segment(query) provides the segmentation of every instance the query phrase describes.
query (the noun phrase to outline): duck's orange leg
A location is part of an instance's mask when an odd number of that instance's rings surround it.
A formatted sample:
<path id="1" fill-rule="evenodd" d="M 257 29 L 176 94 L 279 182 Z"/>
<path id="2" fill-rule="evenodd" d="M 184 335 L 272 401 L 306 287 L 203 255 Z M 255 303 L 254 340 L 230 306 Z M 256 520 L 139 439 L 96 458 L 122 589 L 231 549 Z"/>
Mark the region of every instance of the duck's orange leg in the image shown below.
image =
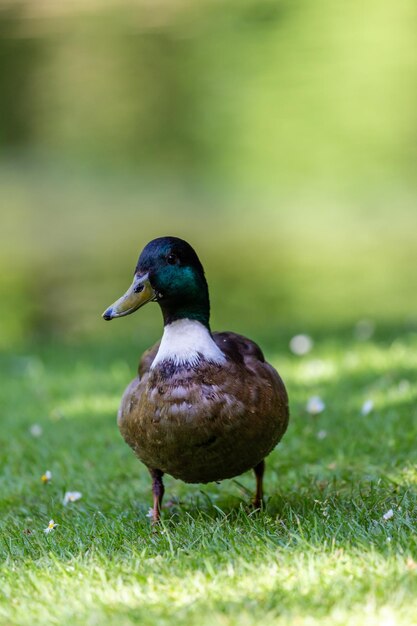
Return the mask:
<path id="1" fill-rule="evenodd" d="M 256 478 L 256 490 L 255 497 L 253 501 L 253 505 L 255 509 L 260 509 L 263 505 L 263 478 L 265 470 L 265 462 L 263 459 L 259 464 L 254 467 L 254 470 Z"/>

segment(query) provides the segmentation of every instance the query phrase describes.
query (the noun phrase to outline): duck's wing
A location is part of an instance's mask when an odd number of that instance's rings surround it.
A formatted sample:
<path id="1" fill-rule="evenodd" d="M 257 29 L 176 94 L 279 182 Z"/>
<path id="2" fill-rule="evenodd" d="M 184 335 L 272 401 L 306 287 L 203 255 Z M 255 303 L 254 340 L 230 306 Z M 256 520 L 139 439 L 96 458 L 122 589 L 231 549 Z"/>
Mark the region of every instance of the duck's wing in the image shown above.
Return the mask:
<path id="1" fill-rule="evenodd" d="M 157 353 L 160 342 L 159 342 L 144 352 L 139 362 L 138 369 L 138 375 L 133 379 L 125 390 L 123 394 L 117 416 L 118 424 L 122 434 L 131 446 L 134 447 L 134 442 L 130 443 L 128 436 L 123 429 L 125 429 L 124 422 L 135 409 L 136 406 L 143 391 L 143 379 L 149 371 L 152 363 Z"/>
<path id="2" fill-rule="evenodd" d="M 273 366 L 266 362 L 262 350 L 255 342 L 239 334 L 231 332 L 218 332 L 213 334 L 213 339 L 226 356 L 237 366 L 237 371 L 241 373 L 242 378 L 236 381 L 229 379 L 227 384 L 232 387 L 239 387 L 244 396 L 246 406 L 253 414 L 274 415 L 279 416 L 281 435 L 285 432 L 289 419 L 288 397 L 285 386 L 280 376 Z"/>
<path id="3" fill-rule="evenodd" d="M 160 345 L 160 341 L 159 341 L 150 348 L 144 352 L 139 362 L 138 369 L 138 373 L 140 378 L 149 371 L 152 363 L 155 358 L 158 351 Z"/>
<path id="4" fill-rule="evenodd" d="M 237 363 L 244 363 L 250 365 L 257 363 L 265 363 L 263 352 L 255 342 L 243 336 L 236 333 L 227 331 L 228 332 L 217 332 L 213 333 L 213 339 L 220 349 L 232 360 Z"/>

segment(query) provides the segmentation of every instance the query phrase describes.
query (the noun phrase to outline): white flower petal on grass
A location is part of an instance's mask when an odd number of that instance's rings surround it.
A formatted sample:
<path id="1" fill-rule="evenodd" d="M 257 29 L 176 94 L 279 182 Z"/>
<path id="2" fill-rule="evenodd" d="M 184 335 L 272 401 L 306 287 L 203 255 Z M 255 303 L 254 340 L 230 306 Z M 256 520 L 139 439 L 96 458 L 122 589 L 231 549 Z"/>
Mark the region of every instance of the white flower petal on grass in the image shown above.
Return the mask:
<path id="1" fill-rule="evenodd" d="M 317 439 L 320 440 L 324 440 L 327 436 L 327 431 L 325 430 L 319 430 L 317 434 Z"/>
<path id="2" fill-rule="evenodd" d="M 32 436 L 36 438 L 40 437 L 43 433 L 43 431 L 42 427 L 38 424 L 34 424 L 30 427 L 29 431 Z"/>
<path id="3" fill-rule="evenodd" d="M 146 513 L 146 517 L 151 518 L 153 518 L 154 514 L 154 509 L 151 507 L 150 507 L 147 514 Z"/>
<path id="4" fill-rule="evenodd" d="M 365 416 L 369 414 L 373 411 L 374 407 L 374 403 L 373 400 L 369 399 L 363 403 L 363 404 L 361 408 L 361 413 L 364 417 Z"/>
<path id="5" fill-rule="evenodd" d="M 64 506 L 65 506 L 69 503 L 75 502 L 81 499 L 82 497 L 82 493 L 77 491 L 72 492 L 68 491 L 69 492 L 66 492 L 64 496 L 63 501 Z"/>
<path id="6" fill-rule="evenodd" d="M 307 412 L 311 415 L 317 415 L 322 412 L 323 412 L 325 408 L 325 404 L 322 399 L 318 396 L 312 396 L 308 401 L 306 407 Z"/>
<path id="7" fill-rule="evenodd" d="M 290 341 L 289 345 L 292 353 L 298 356 L 302 356 L 310 352 L 314 344 L 312 338 L 304 334 L 294 335 Z"/>
<path id="8" fill-rule="evenodd" d="M 394 513 L 393 509 L 389 509 L 383 516 L 383 519 L 386 521 L 390 520 L 394 515 Z"/>
<path id="9" fill-rule="evenodd" d="M 46 470 L 44 474 L 41 477 L 41 481 L 45 484 L 49 483 L 52 479 L 52 473 L 50 470 Z"/>
<path id="10" fill-rule="evenodd" d="M 48 526 L 44 530 L 45 533 L 48 534 L 54 530 L 58 525 L 57 522 L 56 524 L 52 518 L 49 522 Z"/>

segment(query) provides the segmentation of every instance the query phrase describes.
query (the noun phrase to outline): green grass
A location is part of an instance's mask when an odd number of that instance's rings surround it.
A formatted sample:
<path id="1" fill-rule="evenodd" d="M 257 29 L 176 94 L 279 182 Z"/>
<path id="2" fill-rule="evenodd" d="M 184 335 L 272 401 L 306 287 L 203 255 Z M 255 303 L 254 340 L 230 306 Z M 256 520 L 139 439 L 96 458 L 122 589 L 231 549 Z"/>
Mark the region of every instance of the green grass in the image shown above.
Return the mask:
<path id="1" fill-rule="evenodd" d="M 285 438 L 268 459 L 265 510 L 259 514 L 246 512 L 254 480 L 250 474 L 217 485 L 191 486 L 166 478 L 167 500 L 174 499 L 174 505 L 164 510 L 161 532 L 151 533 L 146 515 L 151 502 L 149 476 L 119 436 L 114 417 L 123 388 L 133 374 L 141 345 L 100 343 L 78 346 L 63 343 L 35 344 L 22 355 L 6 354 L 1 361 L 2 428 L 0 432 L 2 476 L 0 486 L 1 549 L 0 624 L 128 625 L 133 624 L 297 624 L 304 625 L 327 624 L 415 624 L 417 612 L 417 448 L 417 334 L 390 327 L 366 342 L 357 342 L 347 331 L 317 340 L 312 352 L 301 359 L 288 353 L 288 336 L 263 347 L 286 381 L 290 395 L 292 420 Z M 321 395 L 327 406 L 316 418 L 308 415 L 304 406 L 311 395 Z M 63 507 L 62 500 L 65 490 L 79 490 L 84 495 L 79 502 Z M 368 397 L 374 401 L 374 412 L 362 417 L 361 406 Z M 47 468 L 53 472 L 52 482 L 44 486 L 39 478 Z M 60 525 L 48 536 L 43 531 L 52 517 Z M 38 423 L 44 431 L 40 437 L 30 435 L 30 426 Z M 389 521 L 382 517 L 391 508 L 395 513 Z"/>

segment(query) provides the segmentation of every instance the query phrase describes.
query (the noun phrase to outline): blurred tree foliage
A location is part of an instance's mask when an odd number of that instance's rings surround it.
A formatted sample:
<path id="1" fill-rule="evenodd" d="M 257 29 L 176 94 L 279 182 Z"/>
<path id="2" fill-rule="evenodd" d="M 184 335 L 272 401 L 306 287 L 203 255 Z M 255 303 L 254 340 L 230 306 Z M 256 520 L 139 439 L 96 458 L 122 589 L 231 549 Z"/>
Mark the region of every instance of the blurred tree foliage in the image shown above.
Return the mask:
<path id="1" fill-rule="evenodd" d="M 328 0 L 144 0 L 102 3 L 95 0 L 0 1 L 0 300 L 3 304 L 0 343 L 8 345 L 32 336 L 73 331 L 104 332 L 98 313 L 126 286 L 139 248 L 155 235 L 177 234 L 193 241 L 207 266 L 213 294 L 214 326 L 233 326 L 238 330 L 273 334 L 282 323 L 296 327 L 354 322 L 361 314 L 384 320 L 410 320 L 417 307 L 417 298 L 410 286 L 417 280 L 415 174 L 417 127 L 417 57 L 415 53 L 415 22 L 417 6 L 413 0 L 374 0 L 343 2 Z M 150 313 L 143 313 L 142 324 L 152 326 Z M 125 320 L 125 329 L 138 322 Z"/>
<path id="2" fill-rule="evenodd" d="M 64 2 L 56 3 L 47 1 L 2 3 L 0 10 L 1 101 L 0 106 L 1 149 L 23 144 L 94 163 L 128 166 L 175 175 L 192 174 L 230 180 L 249 180 L 272 184 L 284 184 L 307 177 L 342 175 L 342 179 L 380 177 L 381 170 L 410 175 L 416 144 L 417 118 L 417 58 L 414 53 L 416 5 L 412 0 L 334 2 L 330 0 L 227 0 L 223 2 L 143 1 L 118 3 Z"/>

